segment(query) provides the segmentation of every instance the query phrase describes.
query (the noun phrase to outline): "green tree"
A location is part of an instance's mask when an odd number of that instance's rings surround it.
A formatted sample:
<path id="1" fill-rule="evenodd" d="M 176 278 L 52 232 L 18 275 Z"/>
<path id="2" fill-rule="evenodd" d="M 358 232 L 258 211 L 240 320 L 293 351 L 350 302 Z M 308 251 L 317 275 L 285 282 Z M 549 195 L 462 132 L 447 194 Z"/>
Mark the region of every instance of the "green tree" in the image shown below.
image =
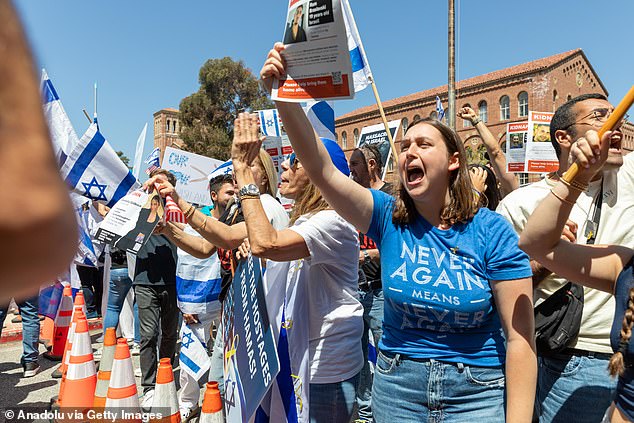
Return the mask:
<path id="1" fill-rule="evenodd" d="M 260 88 L 257 77 L 240 61 L 235 61 L 229 57 L 220 59 L 210 59 L 201 68 L 199 72 L 199 79 L 200 87 L 198 91 L 183 99 L 180 104 L 180 119 L 181 125 L 180 136 L 184 142 L 184 149 L 195 153 L 222 160 L 227 160 L 230 156 L 230 148 L 233 135 L 233 122 L 239 112 L 246 110 L 258 110 L 275 107 L 269 99 L 265 91 Z"/>
<path id="2" fill-rule="evenodd" d="M 130 159 L 121 151 L 116 151 L 117 156 L 118 156 L 125 165 L 130 169 L 129 163 Z"/>

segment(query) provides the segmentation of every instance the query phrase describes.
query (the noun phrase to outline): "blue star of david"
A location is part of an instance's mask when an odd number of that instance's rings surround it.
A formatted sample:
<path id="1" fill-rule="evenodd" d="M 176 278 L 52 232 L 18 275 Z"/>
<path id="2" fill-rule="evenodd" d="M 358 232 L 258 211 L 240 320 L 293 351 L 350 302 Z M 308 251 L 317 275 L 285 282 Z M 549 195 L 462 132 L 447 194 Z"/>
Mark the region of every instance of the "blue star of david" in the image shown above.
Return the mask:
<path id="1" fill-rule="evenodd" d="M 268 119 L 266 122 L 266 126 L 269 127 L 275 126 L 274 125 L 274 120 L 272 119 Z"/>
<path id="2" fill-rule="evenodd" d="M 183 334 L 182 338 L 181 345 L 183 348 L 188 349 L 189 345 L 194 342 L 192 338 L 192 332 L 187 333 Z"/>
<path id="3" fill-rule="evenodd" d="M 98 200 L 102 200 L 107 201 L 107 196 L 106 198 L 105 191 L 108 185 L 104 184 L 99 184 L 94 175 L 92 179 L 89 183 L 82 182 L 83 187 L 84 185 L 85 191 L 84 196 Z M 99 194 L 96 196 L 92 195 L 91 190 L 94 186 L 99 190 Z"/>

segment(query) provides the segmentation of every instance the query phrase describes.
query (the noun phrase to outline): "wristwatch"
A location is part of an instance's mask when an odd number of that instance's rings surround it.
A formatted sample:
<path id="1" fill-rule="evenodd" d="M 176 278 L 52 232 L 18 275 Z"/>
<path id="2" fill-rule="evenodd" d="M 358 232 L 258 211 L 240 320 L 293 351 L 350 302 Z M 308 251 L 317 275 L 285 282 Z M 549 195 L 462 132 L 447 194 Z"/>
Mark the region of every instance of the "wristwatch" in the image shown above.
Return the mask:
<path id="1" fill-rule="evenodd" d="M 260 192 L 258 188 L 255 184 L 249 184 L 244 186 L 239 190 L 238 195 L 240 199 L 247 197 L 255 198 L 259 198 L 260 196 Z"/>

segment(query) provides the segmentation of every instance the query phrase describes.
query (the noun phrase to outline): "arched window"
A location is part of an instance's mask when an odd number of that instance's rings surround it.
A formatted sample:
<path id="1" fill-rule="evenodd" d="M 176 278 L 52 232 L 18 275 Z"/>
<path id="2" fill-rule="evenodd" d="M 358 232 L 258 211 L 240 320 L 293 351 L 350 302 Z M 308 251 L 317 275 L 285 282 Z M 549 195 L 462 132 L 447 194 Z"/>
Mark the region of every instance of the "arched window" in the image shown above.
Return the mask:
<path id="1" fill-rule="evenodd" d="M 571 94 L 568 94 L 567 97 L 567 101 L 570 101 L 572 98 Z"/>
<path id="2" fill-rule="evenodd" d="M 430 113 L 430 118 L 434 119 L 438 119 L 438 114 L 435 110 Z"/>
<path id="3" fill-rule="evenodd" d="M 500 120 L 509 120 L 510 118 L 510 101 L 509 96 L 505 95 L 500 98 Z"/>
<path id="4" fill-rule="evenodd" d="M 347 147 L 347 135 L 346 131 L 343 131 L 341 135 L 342 139 L 342 149 L 346 149 Z"/>
<path id="5" fill-rule="evenodd" d="M 170 121 L 171 120 L 167 119 L 166 124 L 166 132 L 169 132 L 170 130 Z"/>
<path id="6" fill-rule="evenodd" d="M 472 126 L 471 121 L 467 119 L 463 119 L 463 127 L 470 127 Z M 465 107 L 471 108 L 470 104 L 467 103 L 462 106 L 462 108 L 467 108 Z"/>
<path id="7" fill-rule="evenodd" d="M 403 136 L 404 136 L 408 128 L 408 120 L 406 117 L 402 119 L 402 124 Z"/>
<path id="8" fill-rule="evenodd" d="M 414 123 L 420 120 L 421 119 L 420 115 L 416 114 L 413 118 L 413 123 Z"/>
<path id="9" fill-rule="evenodd" d="M 177 121 L 175 120 L 171 121 L 173 122 L 173 132 L 176 133 L 176 129 Z"/>
<path id="10" fill-rule="evenodd" d="M 353 132 L 354 141 L 354 145 L 355 147 L 358 143 L 359 139 L 359 131 L 356 127 Z"/>
<path id="11" fill-rule="evenodd" d="M 335 141 L 338 142 L 339 140 L 339 134 L 335 132 Z"/>
<path id="12" fill-rule="evenodd" d="M 482 100 L 478 105 L 478 109 L 479 117 L 482 122 L 487 123 L 488 121 L 488 106 L 486 101 Z"/>
<path id="13" fill-rule="evenodd" d="M 518 113 L 519 117 L 523 117 L 528 116 L 529 107 L 528 104 L 528 96 L 527 92 L 523 91 L 519 93 L 518 98 Z"/>

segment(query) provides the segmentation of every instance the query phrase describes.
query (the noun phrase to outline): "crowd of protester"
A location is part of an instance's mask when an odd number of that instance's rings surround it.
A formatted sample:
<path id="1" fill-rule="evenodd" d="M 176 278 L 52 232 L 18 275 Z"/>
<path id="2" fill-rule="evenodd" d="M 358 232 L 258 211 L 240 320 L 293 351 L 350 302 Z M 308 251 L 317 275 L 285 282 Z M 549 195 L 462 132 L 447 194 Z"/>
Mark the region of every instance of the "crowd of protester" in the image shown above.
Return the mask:
<path id="1" fill-rule="evenodd" d="M 634 158 L 622 157 L 620 124 L 600 138 L 597 133 L 614 109 L 602 94 L 585 94 L 567 101 L 555 111 L 549 133 L 559 160 L 559 171 L 521 188 L 513 173 L 507 173 L 504 155 L 492 134 L 471 108 L 462 108 L 457 115 L 471 123 L 480 134 L 491 162 L 487 165 L 468 165 L 463 142 L 455 131 L 436 119 L 422 119 L 410 125 L 399 144 L 392 183 L 384 181 L 385 164 L 376 146 L 361 146 L 347 156 L 335 141 L 319 137 L 299 104 L 280 102 L 275 103 L 294 151 L 283 164 L 279 181 L 272 159 L 262 147 L 257 116 L 242 112 L 235 121 L 232 151 L 233 175 L 221 175 L 209 180 L 212 208 L 200 208 L 180 197 L 174 176 L 163 169 L 154 170 L 145 186 L 155 185 L 181 208 L 188 224 L 161 221 L 136 256 L 126 254 L 123 248 L 105 248 L 97 264 L 76 266 L 90 319 L 103 316 L 103 328 L 120 327 L 120 315 L 132 290 L 135 328 L 129 336 L 135 353 L 139 353 L 143 407 L 152 405 L 158 358 L 176 359 L 181 321 L 209 348 L 212 364 L 206 379 L 199 381 L 181 370 L 179 400 L 183 422 L 200 415 L 200 383 L 217 380 L 223 393 L 223 351 L 221 309 L 230 287 L 235 263 L 250 251 L 265 266 L 264 283 L 267 287 L 296 285 L 308 335 L 309 409 L 311 422 L 408 422 L 431 421 L 589 422 L 634 420 L 634 348 L 630 344 L 634 315 L 633 261 L 634 233 L 628 226 L 634 215 Z M 561 348 L 536 347 L 534 307 L 562 290 L 569 281 L 585 286 L 578 330 Z M 39 320 L 36 297 L 17 301 L 24 325 L 24 377 L 37 374 Z M 277 43 L 269 53 L 260 74 L 264 88 L 271 90 L 271 81 L 285 74 L 284 45 Z M 561 176 L 576 160 L 581 170 L 572 183 Z M 295 201 L 290 216 L 278 200 L 280 196 Z M 105 295 L 103 266 L 111 262 Z M 0 308 L 0 322 L 4 321 L 8 305 Z M 17 75 L 0 65 L 1 75 Z M 53 209 L 44 221 L 59 218 Z M 5 84 L 0 84 L 0 98 L 5 98 Z M 190 269 L 196 269 L 196 281 L 190 280 Z"/>

